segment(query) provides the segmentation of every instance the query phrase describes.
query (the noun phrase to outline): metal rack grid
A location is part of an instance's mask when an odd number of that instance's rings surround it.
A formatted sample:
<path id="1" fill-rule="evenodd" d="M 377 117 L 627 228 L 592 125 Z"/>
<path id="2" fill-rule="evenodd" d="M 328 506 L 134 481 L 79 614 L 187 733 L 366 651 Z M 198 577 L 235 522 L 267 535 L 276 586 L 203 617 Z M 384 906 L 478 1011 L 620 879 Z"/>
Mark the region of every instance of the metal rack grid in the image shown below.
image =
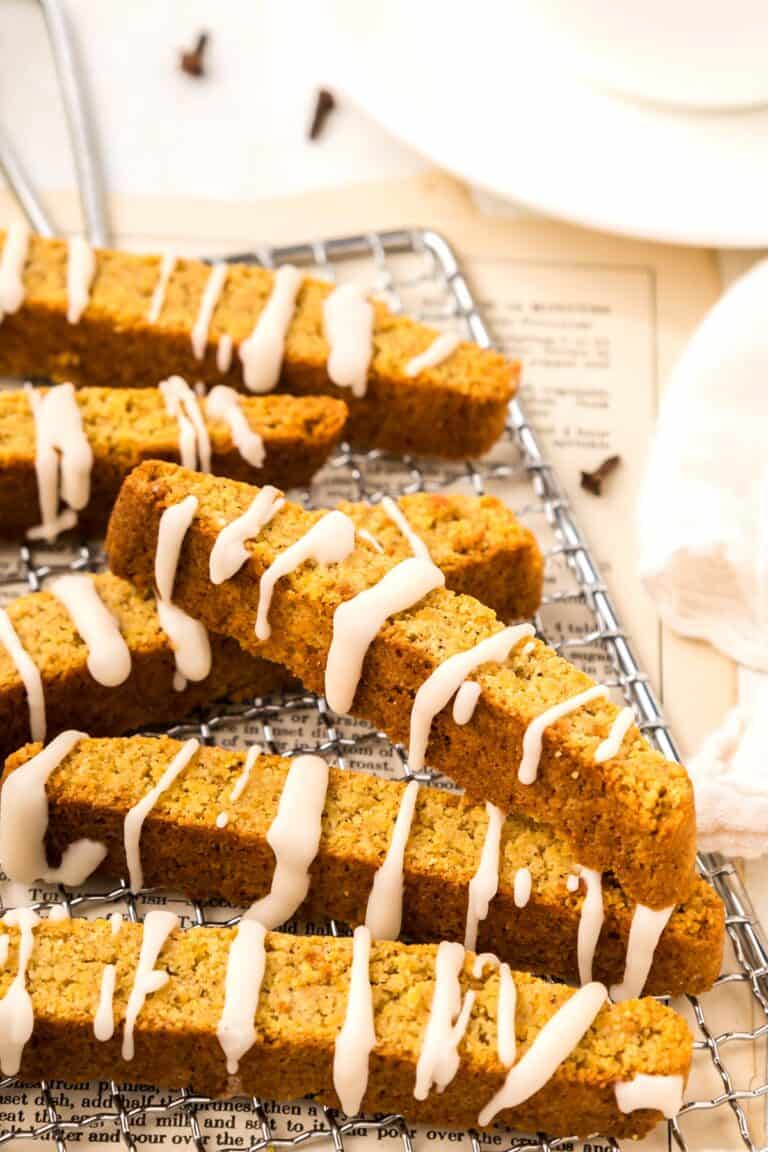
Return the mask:
<path id="1" fill-rule="evenodd" d="M 463 486 L 480 495 L 499 482 L 517 485 L 516 512 L 534 526 L 541 540 L 546 535 L 546 594 L 535 622 L 541 635 L 591 671 L 608 670 L 600 678 L 628 701 L 650 741 L 667 757 L 676 758 L 675 746 L 651 686 L 636 661 L 613 604 L 553 470 L 544 457 L 519 401 L 512 401 L 504 440 L 485 461 L 450 464 L 353 452 L 346 444 L 302 498 L 311 506 L 340 498 L 379 500 L 383 494 Z M 699 867 L 724 899 L 736 970 L 721 977 L 715 991 L 737 984 L 747 992 L 751 1007 L 745 1026 L 722 1029 L 710 1020 L 705 998 L 688 997 L 697 1038 L 696 1051 L 711 1066 L 717 1091 L 685 1104 L 680 1116 L 668 1125 L 668 1141 L 684 1151 L 706 1146 L 687 1134 L 686 1120 L 698 1113 L 729 1113 L 734 1125 L 731 1147 L 764 1148 L 755 1115 L 757 1102 L 768 1100 L 768 1084 L 763 1074 L 743 1086 L 734 1081 L 729 1054 L 740 1044 L 757 1048 L 768 1033 L 768 947 L 734 866 L 718 855 L 699 857 Z M 441 325 L 462 327 L 479 345 L 491 345 L 491 337 L 452 249 L 440 235 L 427 230 L 402 230 L 258 251 L 232 258 L 312 266 L 331 279 L 351 264 L 357 275 L 366 260 L 374 287 L 388 296 L 390 304 Z M 331 714 L 323 700 L 307 694 L 223 708 L 168 730 L 172 735 L 197 735 L 206 742 L 224 739 L 243 724 L 275 753 L 320 752 L 351 768 L 361 753 L 372 748 L 398 776 L 410 776 L 404 749 L 391 745 L 383 734 Z M 217 1107 L 208 1097 L 185 1090 L 163 1095 L 123 1088 L 112 1082 L 100 1088 L 98 1103 L 73 1118 L 62 1105 L 56 1081 L 34 1085 L 38 1107 L 35 1123 L 0 1133 L 0 1145 L 35 1139 L 53 1140 L 62 1152 L 92 1128 L 102 1129 L 133 1151 L 151 1125 L 176 1114 L 183 1121 L 187 1141 L 200 1152 L 215 1146 L 205 1123 L 206 1110 Z M 253 1098 L 249 1104 L 253 1135 L 249 1145 L 216 1142 L 217 1152 L 259 1152 L 271 1145 L 280 1149 L 309 1143 L 338 1152 L 348 1152 L 356 1132 L 375 1130 L 377 1138 L 413 1152 L 412 1131 L 402 1116 L 350 1121 L 323 1107 L 313 1130 L 274 1132 L 267 1103 Z M 53 573 L 65 569 L 96 570 L 103 564 L 99 548 L 85 543 L 69 554 L 27 548 L 1 558 L 0 590 L 38 590 Z M 43 893 L 40 908 L 60 899 L 74 915 L 120 900 L 131 919 L 140 919 L 152 894 L 131 895 L 124 883 L 111 890 Z M 572 1139 L 504 1135 L 499 1151 L 545 1152 L 573 1147 Z M 221 921 L 221 912 L 199 903 L 187 903 L 189 924 Z M 312 718 L 311 737 L 296 741 L 292 718 Z M 479 1135 L 466 1134 L 471 1152 L 483 1152 Z M 17 1081 L 0 1079 L 0 1103 Z M 619 1149 L 614 1140 L 604 1139 L 590 1147 Z M 332 922 L 325 930 L 335 934 L 341 930 Z"/>

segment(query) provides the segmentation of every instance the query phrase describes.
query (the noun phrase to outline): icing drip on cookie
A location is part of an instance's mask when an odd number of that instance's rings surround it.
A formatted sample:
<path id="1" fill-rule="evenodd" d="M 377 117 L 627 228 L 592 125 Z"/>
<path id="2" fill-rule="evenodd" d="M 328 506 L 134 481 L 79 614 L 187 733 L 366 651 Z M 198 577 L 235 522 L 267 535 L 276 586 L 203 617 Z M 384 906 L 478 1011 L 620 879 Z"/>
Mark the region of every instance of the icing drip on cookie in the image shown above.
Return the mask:
<path id="1" fill-rule="evenodd" d="M 430 730 L 434 717 L 444 708 L 466 679 L 477 668 L 485 663 L 505 661 L 514 647 L 524 638 L 532 635 L 534 630 L 528 623 L 503 629 L 467 650 L 456 654 L 443 661 L 420 686 L 414 699 L 410 718 L 409 765 L 413 771 L 421 771 L 424 766 Z"/>
<path id="2" fill-rule="evenodd" d="M 209 435 L 199 407 L 198 398 L 186 382 L 180 376 L 174 376 L 160 382 L 158 387 L 163 397 L 167 413 L 177 419 L 179 427 L 179 452 L 181 464 L 187 468 L 207 473 L 211 472 L 211 449 Z"/>
<path id="3" fill-rule="evenodd" d="M 154 289 L 147 314 L 147 323 L 156 324 L 161 314 L 164 304 L 167 287 L 175 267 L 177 258 L 174 253 L 169 251 L 163 254 L 160 266 L 158 279 Z"/>
<path id="4" fill-rule="evenodd" d="M 276 928 L 292 917 L 308 895 L 310 880 L 309 869 L 317 854 L 321 833 L 321 823 L 328 784 L 328 766 L 322 758 L 312 755 L 302 755 L 292 760 L 279 801 L 277 814 L 267 833 L 267 840 L 275 855 L 275 866 L 269 894 L 252 904 L 245 917 L 257 920 L 268 929 Z"/>
<path id="5" fill-rule="evenodd" d="M 656 947 L 674 909 L 674 905 L 660 910 L 655 910 L 639 903 L 635 908 L 630 927 L 624 971 L 622 982 L 611 987 L 610 992 L 613 1000 L 620 1001 L 640 996 L 652 965 Z"/>
<path id="6" fill-rule="evenodd" d="M 46 711 L 43 684 L 40 671 L 22 644 L 5 609 L 0 609 L 0 642 L 7 652 L 22 681 L 26 695 L 29 718 L 30 737 L 32 741 L 44 741 L 46 734 Z"/>
<path id="7" fill-rule="evenodd" d="M 48 823 L 48 806 L 46 786 L 49 777 L 86 735 L 80 731 L 69 730 L 60 734 L 48 745 L 9 775 L 2 786 L 0 806 L 0 860 L 7 875 L 11 880 L 27 884 L 42 879 L 47 882 L 74 885 L 81 883 L 97 868 L 106 855 L 106 846 L 90 839 L 76 840 L 64 850 L 60 865 L 52 870 L 48 865 L 45 846 Z"/>
<path id="8" fill-rule="evenodd" d="M 350 389 L 354 397 L 362 398 L 367 392 L 368 371 L 373 352 L 372 336 L 373 332 L 374 310 L 358 285 L 344 284 L 334 289 L 324 302 L 323 309 L 325 335 L 329 346 L 327 369 L 329 380 L 338 386 Z"/>
<path id="9" fill-rule="evenodd" d="M 468 891 L 468 904 L 464 946 L 468 951 L 474 951 L 476 947 L 479 923 L 487 917 L 490 905 L 498 890 L 500 845 L 504 816 L 502 810 L 487 801 L 485 806 L 488 822 L 481 852 L 480 861 L 476 872 L 470 881 Z"/>
<path id="10" fill-rule="evenodd" d="M 354 932 L 352 946 L 352 958 L 348 996 L 344 1022 L 335 1042 L 333 1069 L 333 1085 L 344 1113 L 349 1116 L 359 1113 L 368 1083 L 369 1057 L 376 1043 L 372 992 L 369 973 L 371 934 L 366 926 L 358 926 Z"/>
<path id="11" fill-rule="evenodd" d="M 349 517 L 338 511 L 331 511 L 314 523 L 302 537 L 280 553 L 261 576 L 255 630 L 256 637 L 262 641 L 270 638 L 271 630 L 268 618 L 274 587 L 279 579 L 291 573 L 304 563 L 311 560 L 324 565 L 336 564 L 345 560 L 355 548 L 355 527 Z"/>
<path id="12" fill-rule="evenodd" d="M 243 366 L 243 377 L 246 388 L 251 392 L 261 394 L 272 391 L 279 381 L 284 353 L 285 340 L 294 313 L 295 303 L 303 278 L 298 270 L 289 264 L 277 269 L 274 275 L 272 291 L 251 334 L 239 347 L 239 353 Z"/>
<path id="13" fill-rule="evenodd" d="M 244 766 L 229 794 L 229 802 L 234 805 L 239 799 L 248 783 L 252 769 L 259 756 L 263 754 L 263 750 L 260 745 L 256 744 L 248 749 Z M 226 827 L 229 821 L 229 813 L 223 810 L 217 817 L 216 823 L 219 828 Z"/>
<path id="14" fill-rule="evenodd" d="M 392 835 L 384 861 L 375 874 L 367 904 L 365 922 L 374 940 L 397 939 L 401 931 L 404 881 L 404 856 L 413 821 L 419 786 L 417 781 L 411 779 L 403 791 Z"/>
<path id="15" fill-rule="evenodd" d="M 254 920 L 241 919 L 229 949 L 225 981 L 225 997 L 223 1010 L 217 1026 L 217 1037 L 225 1057 L 228 1075 L 236 1075 L 242 1058 L 254 1044 L 256 1039 L 255 1020 L 266 963 L 265 937 L 267 932 L 262 924 Z"/>
<path id="16" fill-rule="evenodd" d="M 161 516 L 158 532 L 154 570 L 157 593 L 157 608 L 160 627 L 168 637 L 174 653 L 176 668 L 174 688 L 183 691 L 188 680 L 195 682 L 203 680 L 209 675 L 211 667 L 211 654 L 209 638 L 205 627 L 174 604 L 171 599 L 183 540 L 197 510 L 198 504 L 197 498 L 192 495 L 165 509 Z"/>
<path id="17" fill-rule="evenodd" d="M 29 246 L 30 230 L 26 222 L 14 221 L 8 226 L 0 260 L 0 323 L 5 314 L 15 314 L 23 303 L 25 295 L 23 276 Z"/>
<path id="18" fill-rule="evenodd" d="M 464 726 L 471 721 L 481 694 L 481 686 L 477 681 L 465 680 L 461 685 L 455 695 L 452 710 L 453 722 L 460 726 Z"/>
<path id="19" fill-rule="evenodd" d="M 92 450 L 84 433 L 81 416 L 72 384 L 65 383 L 42 392 L 26 384 L 25 391 L 34 417 L 36 440 L 35 466 L 41 517 L 41 526 L 27 530 L 27 538 L 51 541 L 61 532 L 73 528 L 77 522 L 77 513 L 89 503 L 93 458 Z M 69 507 L 59 511 L 60 499 Z"/>
<path id="20" fill-rule="evenodd" d="M 503 1085 L 478 1115 L 478 1124 L 482 1127 L 489 1125 L 500 1111 L 516 1107 L 528 1099 L 548 1082 L 558 1067 L 570 1054 L 591 1026 L 607 998 L 607 991 L 601 983 L 590 983 L 577 990 L 547 1022 L 538 1033 L 530 1046 L 509 1072 Z"/>
<path id="21" fill-rule="evenodd" d="M 475 998 L 474 991 L 467 991 L 463 1001 L 459 978 L 464 963 L 465 951 L 461 944 L 442 941 L 438 947 L 436 956 L 434 989 L 430 1012 L 417 1064 L 414 1099 L 425 1101 L 434 1085 L 440 1093 L 451 1083 L 459 1069 L 460 1060 L 458 1048 L 467 1026 Z"/>
<path id="22" fill-rule="evenodd" d="M 220 373 L 224 374 L 228 372 L 231 366 L 233 353 L 233 341 L 231 335 L 224 333 L 219 338 L 216 353 L 216 366 Z"/>
<path id="23" fill-rule="evenodd" d="M 357 534 L 360 538 L 368 542 L 378 553 L 382 554 L 384 553 L 384 549 L 380 542 L 366 529 L 358 529 Z"/>
<path id="24" fill-rule="evenodd" d="M 595 763 L 603 763 L 615 757 L 618 753 L 625 736 L 635 720 L 632 708 L 626 707 L 620 710 L 614 721 L 608 736 L 597 748 L 594 758 Z"/>
<path id="25" fill-rule="evenodd" d="M 93 1030 L 96 1041 L 105 1042 L 111 1039 L 114 1033 L 114 1020 L 113 1001 L 116 979 L 116 964 L 105 964 L 102 970 L 99 998 L 93 1022 Z"/>
<path id="26" fill-rule="evenodd" d="M 255 468 L 260 468 L 264 464 L 265 450 L 262 437 L 251 428 L 240 403 L 240 398 L 235 390 L 225 385 L 216 385 L 205 399 L 206 412 L 210 419 L 223 421 L 228 425 L 233 445 L 245 461 Z"/>
<path id="27" fill-rule="evenodd" d="M 684 1083 L 682 1075 L 652 1075 L 639 1073 L 632 1080 L 616 1083 L 615 1089 L 616 1102 L 620 1112 L 627 1114 L 638 1109 L 653 1109 L 661 1112 L 666 1119 L 673 1119 L 682 1108 Z"/>
<path id="28" fill-rule="evenodd" d="M 577 947 L 579 978 L 581 984 L 588 984 L 592 979 L 593 961 L 604 919 L 602 887 L 602 873 L 582 866 L 579 870 L 580 877 L 584 880 L 586 890 L 581 909 L 577 937 Z"/>
<path id="29" fill-rule="evenodd" d="M 599 684 L 589 689 L 553 706 L 534 719 L 527 727 L 523 739 L 523 752 L 518 771 L 518 779 L 522 784 L 529 785 L 536 781 L 542 750 L 542 740 L 545 729 L 560 719 L 596 699 L 607 696 L 607 689 Z"/>
<path id="30" fill-rule="evenodd" d="M 493 953 L 483 953 L 476 956 L 472 972 L 476 979 L 482 978 L 485 966 L 489 964 L 495 965 L 499 970 L 499 987 L 497 1005 L 497 1051 L 500 1063 L 505 1067 L 511 1067 L 514 1062 L 516 1053 L 516 1038 L 515 1025 L 517 990 L 511 970 L 507 963 L 501 963 Z"/>
<path id="31" fill-rule="evenodd" d="M 143 886 L 143 869 L 141 861 L 140 842 L 143 825 L 147 817 L 163 794 L 169 789 L 176 779 L 186 768 L 199 749 L 199 741 L 193 738 L 187 740 L 160 777 L 157 783 L 134 805 L 128 811 L 124 819 L 124 850 L 129 876 L 129 884 L 132 892 L 138 892 Z"/>
<path id="32" fill-rule="evenodd" d="M 334 613 L 332 638 L 325 670 L 325 695 L 330 708 L 339 713 L 347 713 L 352 706 L 368 649 L 388 618 L 413 607 L 431 591 L 446 584 L 444 574 L 431 562 L 419 557 L 412 557 L 401 562 L 388 571 L 379 582 L 339 606 Z"/>
<path id="33" fill-rule="evenodd" d="M 257 538 L 262 530 L 285 504 L 282 494 L 274 487 L 267 485 L 259 491 L 245 513 L 227 525 L 218 533 L 209 557 L 209 574 L 211 582 L 216 585 L 223 583 L 237 573 L 250 556 L 245 546 L 245 541 Z"/>
<path id="34" fill-rule="evenodd" d="M 381 502 L 382 508 L 399 529 L 408 542 L 414 556 L 421 557 L 427 560 L 431 559 L 429 551 L 426 544 L 411 527 L 407 519 L 395 501 L 386 495 Z"/>
<path id="35" fill-rule="evenodd" d="M 89 303 L 91 286 L 96 268 L 95 254 L 89 244 L 82 236 L 76 235 L 68 239 L 67 280 L 67 319 L 70 325 L 77 324 Z"/>
<path id="36" fill-rule="evenodd" d="M 220 262 L 213 265 L 202 295 L 197 316 L 191 332 L 191 343 L 194 357 L 199 361 L 203 360 L 206 350 L 210 325 L 228 274 L 229 269 L 226 263 Z"/>
<path id="37" fill-rule="evenodd" d="M 526 907 L 530 899 L 532 888 L 532 878 L 529 868 L 525 867 L 521 867 L 516 870 L 513 883 L 513 897 L 515 905 L 519 910 Z"/>
<path id="38" fill-rule="evenodd" d="M 121 1056 L 124 1060 L 129 1061 L 133 1059 L 135 1053 L 134 1040 L 135 1023 L 147 996 L 161 989 L 169 980 L 169 973 L 164 970 L 157 970 L 155 966 L 161 950 L 172 931 L 179 926 L 179 918 L 174 914 L 164 910 L 154 910 L 147 913 L 144 922 L 141 949 L 132 987 L 126 1009 Z"/>
<path id="39" fill-rule="evenodd" d="M 409 361 L 406 366 L 406 375 L 411 378 L 418 376 L 423 370 L 440 365 L 451 356 L 461 342 L 458 335 L 451 333 L 445 333 L 438 336 L 426 350 Z"/>
<path id="40" fill-rule="evenodd" d="M 92 574 L 72 573 L 57 578 L 49 583 L 48 589 L 63 605 L 69 614 L 76 630 L 88 648 L 87 667 L 95 682 L 107 687 L 115 687 L 125 682 L 131 673 L 131 657 L 130 652 L 116 620 L 99 595 Z"/>
<path id="41" fill-rule="evenodd" d="M 20 1069 L 23 1051 L 34 1030 L 34 1009 L 26 984 L 27 968 L 35 946 L 34 928 L 39 924 L 39 916 L 29 908 L 19 908 L 7 911 L 1 919 L 6 926 L 19 928 L 17 971 L 14 978 L 0 1002 L 0 1071 L 5 1076 L 16 1076 Z"/>

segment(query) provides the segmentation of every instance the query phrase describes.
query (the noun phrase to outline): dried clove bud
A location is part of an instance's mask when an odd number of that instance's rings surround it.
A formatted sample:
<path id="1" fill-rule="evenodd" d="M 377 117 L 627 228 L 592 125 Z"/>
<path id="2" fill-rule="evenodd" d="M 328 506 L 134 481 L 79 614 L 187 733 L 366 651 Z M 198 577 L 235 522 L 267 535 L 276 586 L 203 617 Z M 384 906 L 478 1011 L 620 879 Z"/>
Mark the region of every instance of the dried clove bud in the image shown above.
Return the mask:
<path id="1" fill-rule="evenodd" d="M 336 101 L 332 92 L 325 88 L 320 88 L 317 93 L 315 106 L 308 132 L 308 139 L 312 141 L 317 139 L 323 132 L 327 118 L 336 106 Z"/>
<path id="2" fill-rule="evenodd" d="M 199 78 L 205 75 L 205 63 L 204 58 L 209 36 L 208 32 L 201 32 L 197 38 L 194 48 L 190 50 L 182 51 L 179 58 L 179 68 L 188 75 Z"/>
<path id="3" fill-rule="evenodd" d="M 618 454 L 607 458 L 596 468 L 591 472 L 581 472 L 581 478 L 580 483 L 582 488 L 597 496 L 602 495 L 602 485 L 604 480 L 617 469 L 621 462 L 621 458 Z"/>

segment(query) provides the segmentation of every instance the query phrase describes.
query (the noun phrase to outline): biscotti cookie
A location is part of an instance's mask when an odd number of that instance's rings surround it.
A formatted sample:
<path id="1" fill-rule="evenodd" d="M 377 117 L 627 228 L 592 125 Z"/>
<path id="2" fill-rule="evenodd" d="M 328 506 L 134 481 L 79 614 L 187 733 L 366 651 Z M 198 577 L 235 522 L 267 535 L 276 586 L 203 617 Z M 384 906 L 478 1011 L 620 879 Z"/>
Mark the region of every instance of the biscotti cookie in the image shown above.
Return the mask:
<path id="1" fill-rule="evenodd" d="M 164 909 L 151 911 L 142 924 L 116 920 L 39 922 L 35 913 L 23 908 L 4 917 L 7 961 L 0 975 L 1 1072 L 28 1080 L 43 1078 L 52 1065 L 65 1080 L 136 1080 L 164 1087 L 198 1086 L 213 1096 L 243 1094 L 287 1101 L 308 1094 L 347 1113 L 401 1113 L 413 1120 L 463 1129 L 501 1122 L 523 1130 L 585 1136 L 599 1131 L 621 1137 L 642 1135 L 679 1108 L 692 1054 L 691 1034 L 683 1018 L 653 998 L 609 1004 L 605 987 L 595 982 L 575 991 L 511 971 L 492 957 L 477 958 L 457 944 L 409 946 L 388 942 L 372 943 L 364 927 L 351 939 L 266 934 L 259 923 L 245 920 L 236 928 L 213 926 L 179 930 L 177 917 Z M 10 1031 L 10 1017 L 2 1011 L 21 958 L 26 1027 Z"/>
<path id="2" fill-rule="evenodd" d="M 683 901 L 694 883 L 695 829 L 692 787 L 684 769 L 652 750 L 631 722 L 631 713 L 617 709 L 589 677 L 521 629 L 503 631 L 496 616 L 476 600 L 446 591 L 444 575 L 422 554 L 396 564 L 371 548 L 357 545 L 349 522 L 318 517 L 288 503 L 261 531 L 248 526 L 263 497 L 247 485 L 196 475 L 173 465 L 148 463 L 135 470 L 124 484 L 111 518 L 106 547 L 114 571 L 144 588 L 152 581 L 156 563 L 179 559 L 173 596 L 180 606 L 211 629 L 235 637 L 243 647 L 284 665 L 338 712 L 352 712 L 408 744 L 411 767 L 418 771 L 425 759 L 480 799 L 554 825 L 571 843 L 576 858 L 586 867 L 613 872 L 631 900 L 658 909 Z M 211 565 L 233 535 L 241 543 L 224 581 L 211 582 Z"/>
<path id="3" fill-rule="evenodd" d="M 275 272 L 249 264 L 209 265 L 197 260 L 164 261 L 158 256 L 88 249 L 82 240 L 70 242 L 31 236 L 16 229 L 0 234 L 0 252 L 10 241 L 16 253 L 17 310 L 6 313 L 0 325 L 0 374 L 71 381 L 78 385 L 144 387 L 172 374 L 260 393 L 278 389 L 305 395 L 323 393 L 344 399 L 350 409 L 348 433 L 354 442 L 400 452 L 414 452 L 453 457 L 477 456 L 487 451 L 503 431 L 508 403 L 516 388 L 520 368 L 496 352 L 443 336 L 409 318 L 394 315 L 382 301 L 369 301 L 352 285 L 335 286 L 285 267 Z"/>
<path id="4" fill-rule="evenodd" d="M 178 460 L 193 468 L 256 483 L 270 482 L 281 487 L 305 486 L 324 463 L 342 435 L 346 416 L 346 406 L 330 397 L 244 397 L 225 387 L 215 389 L 206 400 L 201 399 L 178 377 L 162 382 L 158 389 L 86 388 L 76 393 L 71 385 L 0 392 L 0 534 L 8 536 L 28 535 L 52 539 L 60 530 L 76 527 L 86 532 L 102 533 L 123 478 L 145 459 Z"/>
<path id="5" fill-rule="evenodd" d="M 555 830 L 516 814 L 505 819 L 497 808 L 476 806 L 454 794 L 309 763 L 306 757 L 291 761 L 263 754 L 257 746 L 247 752 L 200 746 L 162 793 L 153 791 L 186 746 L 168 737 L 65 741 L 46 781 L 47 826 L 35 819 L 41 744 L 30 744 L 7 759 L 0 802 L 0 861 L 10 879 L 30 883 L 41 878 L 24 868 L 30 840 L 38 838 L 37 866 L 57 867 L 70 844 L 83 837 L 103 845 L 102 871 L 114 877 L 127 876 L 132 887 L 166 887 L 195 899 L 218 898 L 240 907 L 254 903 L 270 929 L 295 915 L 316 922 L 332 919 L 353 925 L 365 922 L 376 939 L 461 940 L 472 950 L 493 952 L 512 966 L 583 984 L 594 977 L 612 985 L 623 983 L 622 995 L 701 993 L 719 974 L 724 932 L 723 904 L 709 885 L 699 878 L 687 900 L 651 931 L 634 932 L 631 957 L 627 949 L 635 910 L 613 877 L 582 869 Z M 289 840 L 281 846 L 287 858 L 309 829 L 318 834 L 316 852 L 305 870 L 308 892 L 299 884 L 282 898 L 285 874 L 272 846 L 283 819 Z M 135 839 L 128 813 L 155 796 Z M 317 796 L 305 783 L 319 784 Z"/>

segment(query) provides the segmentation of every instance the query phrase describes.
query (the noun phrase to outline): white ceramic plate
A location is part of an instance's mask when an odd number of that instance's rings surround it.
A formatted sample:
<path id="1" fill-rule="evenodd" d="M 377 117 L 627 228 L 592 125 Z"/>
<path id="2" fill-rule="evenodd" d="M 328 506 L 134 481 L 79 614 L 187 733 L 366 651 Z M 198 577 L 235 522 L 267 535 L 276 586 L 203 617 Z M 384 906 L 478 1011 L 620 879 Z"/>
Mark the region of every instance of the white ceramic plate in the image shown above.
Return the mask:
<path id="1" fill-rule="evenodd" d="M 511 35 L 512 21 L 497 29 L 473 15 L 472 4 L 457 5 L 390 1 L 385 5 L 360 4 L 358 0 L 333 0 L 325 6 L 316 41 L 328 83 L 343 91 L 393 134 L 467 180 L 532 208 L 595 228 L 666 241 L 720 247 L 754 248 L 768 246 L 768 108 L 728 112 L 664 110 L 600 92 L 564 70 L 555 70 L 532 41 Z"/>

